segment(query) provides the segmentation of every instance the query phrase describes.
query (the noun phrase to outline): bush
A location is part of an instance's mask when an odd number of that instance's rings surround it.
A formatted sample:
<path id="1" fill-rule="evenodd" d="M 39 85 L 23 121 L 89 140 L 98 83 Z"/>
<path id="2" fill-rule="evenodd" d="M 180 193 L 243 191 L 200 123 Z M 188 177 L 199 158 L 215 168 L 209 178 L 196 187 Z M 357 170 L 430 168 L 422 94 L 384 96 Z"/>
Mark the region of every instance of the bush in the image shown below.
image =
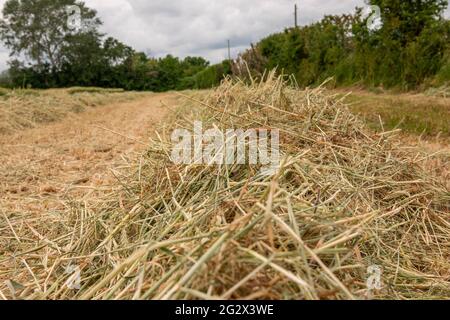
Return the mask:
<path id="1" fill-rule="evenodd" d="M 219 85 L 225 76 L 231 74 L 231 66 L 229 61 L 224 61 L 219 64 L 213 65 L 200 72 L 193 77 L 193 83 L 195 89 L 205 89 L 214 87 Z"/>
<path id="2" fill-rule="evenodd" d="M 328 16 L 321 21 L 305 27 L 288 29 L 281 33 L 271 35 L 263 39 L 254 47 L 243 53 L 232 68 L 237 76 L 247 63 L 251 74 L 261 74 L 261 70 L 275 68 L 282 74 L 294 74 L 299 85 L 303 87 L 320 84 L 329 77 L 335 77 L 336 85 L 364 84 L 368 87 L 378 87 L 397 88 L 409 90 L 418 88 L 428 80 L 436 77 L 438 85 L 450 81 L 450 22 L 431 16 L 423 25 L 414 20 L 409 21 L 407 17 L 400 21 L 402 27 L 396 24 L 396 19 L 404 14 L 401 10 L 392 16 L 384 11 L 384 25 L 379 31 L 369 31 L 359 9 L 354 15 Z M 429 15 L 416 8 L 415 16 L 421 17 Z"/>
<path id="3" fill-rule="evenodd" d="M 446 61 L 443 65 L 442 67 L 437 74 L 435 78 L 436 79 L 437 85 L 446 85 L 444 84 L 450 85 L 450 52 Z"/>

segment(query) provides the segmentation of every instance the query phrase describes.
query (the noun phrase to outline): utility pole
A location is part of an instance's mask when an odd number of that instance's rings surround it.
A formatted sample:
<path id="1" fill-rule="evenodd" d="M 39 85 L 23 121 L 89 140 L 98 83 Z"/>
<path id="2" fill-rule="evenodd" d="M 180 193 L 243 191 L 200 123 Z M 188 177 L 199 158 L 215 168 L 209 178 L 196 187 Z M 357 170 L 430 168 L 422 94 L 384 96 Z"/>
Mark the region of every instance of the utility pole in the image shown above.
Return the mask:
<path id="1" fill-rule="evenodd" d="M 231 61 L 231 49 L 230 40 L 228 40 L 228 59 L 230 63 Z"/>
<path id="2" fill-rule="evenodd" d="M 294 12 L 295 20 L 295 28 L 298 28 L 298 8 L 296 3 L 295 5 L 295 14 Z"/>

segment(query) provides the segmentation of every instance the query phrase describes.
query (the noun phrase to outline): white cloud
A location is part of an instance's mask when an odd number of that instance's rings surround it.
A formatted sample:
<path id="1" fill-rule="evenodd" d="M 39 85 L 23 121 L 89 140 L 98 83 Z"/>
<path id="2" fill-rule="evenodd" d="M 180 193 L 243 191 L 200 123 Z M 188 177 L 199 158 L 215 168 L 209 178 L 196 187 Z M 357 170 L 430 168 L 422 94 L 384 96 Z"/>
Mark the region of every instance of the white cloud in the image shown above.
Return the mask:
<path id="1" fill-rule="evenodd" d="M 201 55 L 214 62 L 225 59 L 227 54 L 227 39 L 231 40 L 233 56 L 237 55 L 239 51 L 269 34 L 281 31 L 294 23 L 293 12 L 295 0 L 230 0 L 226 1 L 196 0 L 183 1 L 179 0 L 168 1 L 164 0 L 108 0 L 86 0 L 87 4 L 97 9 L 104 22 L 104 31 L 141 51 L 149 52 L 157 56 L 162 56 L 168 53 L 183 57 L 189 55 Z M 345 1 L 327 0 L 303 0 L 299 12 L 300 23 L 305 24 L 318 20 L 325 14 L 343 13 L 352 11 L 357 5 L 363 4 L 362 0 L 349 0 Z"/>

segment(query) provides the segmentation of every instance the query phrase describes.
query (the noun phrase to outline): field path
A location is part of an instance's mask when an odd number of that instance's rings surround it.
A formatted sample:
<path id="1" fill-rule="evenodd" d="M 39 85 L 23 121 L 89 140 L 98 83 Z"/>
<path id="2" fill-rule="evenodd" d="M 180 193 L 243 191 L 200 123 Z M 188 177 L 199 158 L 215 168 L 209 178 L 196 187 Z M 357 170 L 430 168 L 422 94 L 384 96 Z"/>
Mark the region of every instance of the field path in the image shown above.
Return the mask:
<path id="1" fill-rule="evenodd" d="M 0 136 L 0 210 L 10 212 L 44 212 L 61 209 L 63 205 L 62 199 L 74 198 L 78 200 L 94 196 L 99 192 L 106 190 L 115 182 L 113 170 L 125 165 L 126 161 L 145 149 L 145 144 L 154 133 L 157 124 L 163 120 L 168 111 L 161 101 L 171 105 L 176 98 L 174 94 L 166 94 L 150 94 L 145 98 L 129 102 L 106 105 L 66 118 L 59 122 L 7 136 Z"/>

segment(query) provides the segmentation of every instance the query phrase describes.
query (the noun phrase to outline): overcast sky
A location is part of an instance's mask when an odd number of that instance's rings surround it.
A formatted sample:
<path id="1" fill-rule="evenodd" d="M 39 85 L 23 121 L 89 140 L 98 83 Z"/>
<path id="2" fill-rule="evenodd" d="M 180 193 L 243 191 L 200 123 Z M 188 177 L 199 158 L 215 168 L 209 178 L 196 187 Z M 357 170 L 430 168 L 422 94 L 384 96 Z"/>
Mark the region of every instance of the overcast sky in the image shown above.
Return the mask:
<path id="1" fill-rule="evenodd" d="M 356 6 L 364 6 L 364 0 L 226 0 L 84 0 L 88 6 L 97 10 L 104 24 L 101 30 L 140 51 L 159 57 L 169 53 L 182 57 L 190 55 L 200 55 L 214 63 L 225 59 L 227 55 L 227 39 L 231 40 L 233 57 L 253 43 L 265 36 L 280 31 L 294 24 L 294 4 L 299 3 L 299 22 L 303 25 L 319 20 L 326 14 L 335 14 L 352 12 Z M 0 46 L 0 70 L 6 69 L 6 62 L 9 58 L 6 49 Z M 2 8 L 6 0 L 0 0 Z"/>

